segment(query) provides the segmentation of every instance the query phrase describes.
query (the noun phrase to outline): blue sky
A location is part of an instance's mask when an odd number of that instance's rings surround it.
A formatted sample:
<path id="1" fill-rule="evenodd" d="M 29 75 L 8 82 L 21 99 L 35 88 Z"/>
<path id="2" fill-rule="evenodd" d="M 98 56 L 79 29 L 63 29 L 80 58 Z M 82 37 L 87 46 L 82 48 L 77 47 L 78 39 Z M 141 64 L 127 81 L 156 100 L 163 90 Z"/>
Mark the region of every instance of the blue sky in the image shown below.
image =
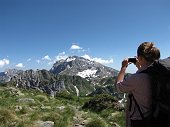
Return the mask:
<path id="1" fill-rule="evenodd" d="M 0 0 L 0 71 L 3 71 L 8 68 L 27 69 L 50 69 L 55 61 L 66 57 L 72 55 L 84 56 L 86 58 L 97 61 L 105 65 L 120 70 L 121 61 L 126 57 L 131 57 L 136 55 L 136 50 L 140 43 L 147 41 L 155 42 L 156 46 L 161 49 L 161 58 L 169 57 L 170 53 L 170 0 Z M 128 68 L 128 72 L 133 72 L 137 69 L 132 65 Z"/>

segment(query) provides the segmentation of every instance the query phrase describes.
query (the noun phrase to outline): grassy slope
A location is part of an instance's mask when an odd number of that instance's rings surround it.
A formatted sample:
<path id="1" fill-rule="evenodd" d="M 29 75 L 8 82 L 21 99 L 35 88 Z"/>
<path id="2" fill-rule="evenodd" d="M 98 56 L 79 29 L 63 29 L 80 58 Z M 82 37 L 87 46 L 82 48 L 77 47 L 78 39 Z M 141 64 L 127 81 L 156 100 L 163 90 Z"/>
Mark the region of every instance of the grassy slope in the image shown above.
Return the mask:
<path id="1" fill-rule="evenodd" d="M 106 127 L 111 127 L 112 124 L 116 122 L 117 123 L 123 127 L 124 125 L 124 119 L 123 117 L 124 113 L 109 109 L 109 110 L 106 109 L 99 113 L 94 112 L 90 111 L 89 110 L 85 112 L 80 108 L 85 102 L 89 100 L 89 98 L 78 98 L 74 96 L 69 98 L 67 97 L 71 95 L 65 95 L 59 96 L 55 98 L 51 98 L 47 95 L 38 91 L 32 90 L 19 90 L 15 88 L 11 87 L 6 87 L 0 86 L 0 127 L 6 127 L 10 126 L 21 127 L 31 127 L 29 126 L 36 127 L 37 125 L 37 121 L 50 121 L 54 122 L 54 126 L 57 127 L 71 127 L 75 125 L 73 124 L 81 124 L 80 121 L 83 122 L 87 122 L 85 123 L 87 127 L 93 127 L 93 125 L 95 125 L 100 124 L 97 126 Z M 19 102 L 18 100 L 24 98 L 34 99 L 32 100 L 34 101 L 26 102 Z M 79 121 L 79 123 L 76 122 Z"/>

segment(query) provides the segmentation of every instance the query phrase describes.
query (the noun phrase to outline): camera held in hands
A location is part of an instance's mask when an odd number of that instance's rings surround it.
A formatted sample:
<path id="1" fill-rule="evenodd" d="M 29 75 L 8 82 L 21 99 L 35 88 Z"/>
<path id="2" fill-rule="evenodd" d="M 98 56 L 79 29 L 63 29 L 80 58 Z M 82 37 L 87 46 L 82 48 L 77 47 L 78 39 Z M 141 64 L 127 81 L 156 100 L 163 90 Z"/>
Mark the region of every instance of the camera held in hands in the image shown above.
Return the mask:
<path id="1" fill-rule="evenodd" d="M 137 61 L 136 58 L 128 58 L 128 62 L 130 62 L 136 64 Z"/>

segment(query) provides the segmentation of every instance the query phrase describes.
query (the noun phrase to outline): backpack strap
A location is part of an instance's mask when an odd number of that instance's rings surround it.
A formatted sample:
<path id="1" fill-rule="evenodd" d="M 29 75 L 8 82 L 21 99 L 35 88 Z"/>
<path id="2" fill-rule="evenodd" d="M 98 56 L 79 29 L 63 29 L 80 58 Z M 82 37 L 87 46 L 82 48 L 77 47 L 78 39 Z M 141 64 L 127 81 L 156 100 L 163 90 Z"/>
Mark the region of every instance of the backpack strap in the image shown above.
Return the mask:
<path id="1" fill-rule="evenodd" d="M 143 120 L 144 120 L 144 116 L 140 108 L 140 107 L 135 98 L 132 93 L 131 95 L 130 93 L 129 98 L 130 100 L 129 109 L 130 112 L 132 105 L 132 98 L 134 100 L 135 104 L 136 105 L 142 119 Z M 131 117 L 133 115 L 132 113 Z"/>

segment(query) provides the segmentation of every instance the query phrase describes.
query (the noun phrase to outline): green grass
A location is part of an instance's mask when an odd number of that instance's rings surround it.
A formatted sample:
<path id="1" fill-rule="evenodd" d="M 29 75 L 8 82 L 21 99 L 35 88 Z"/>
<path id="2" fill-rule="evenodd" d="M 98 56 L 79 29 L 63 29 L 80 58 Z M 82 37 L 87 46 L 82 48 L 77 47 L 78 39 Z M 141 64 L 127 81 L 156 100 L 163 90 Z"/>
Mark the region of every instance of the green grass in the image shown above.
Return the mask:
<path id="1" fill-rule="evenodd" d="M 51 98 L 47 95 L 38 91 L 34 90 L 17 89 L 17 91 L 19 91 L 25 95 L 23 96 L 15 96 L 17 95 L 11 93 L 11 89 L 6 86 L 0 86 L 0 127 L 7 127 L 11 126 L 22 127 L 34 127 L 35 123 L 38 121 L 53 121 L 55 127 L 72 127 L 73 118 L 75 114 L 75 107 L 80 107 L 91 99 L 93 97 L 77 97 L 73 95 L 71 97 L 69 94 L 63 93 L 59 94 L 55 98 Z M 105 109 L 100 112 L 94 112 L 87 109 L 85 110 L 79 109 L 83 112 L 87 111 L 87 113 L 82 116 L 84 120 L 90 119 L 87 124 L 86 127 L 111 127 L 110 121 L 111 122 L 115 122 L 124 127 L 125 123 L 124 117 L 124 113 L 120 111 L 117 115 L 113 116 L 112 117 L 112 113 L 117 112 L 113 109 L 108 108 L 110 109 Z M 35 103 L 31 102 L 27 103 L 21 102 L 23 103 L 16 101 L 21 98 L 29 98 L 34 99 Z M 17 110 L 16 109 L 17 106 L 23 107 L 21 109 Z M 62 106 L 65 108 L 61 109 L 57 108 Z"/>

